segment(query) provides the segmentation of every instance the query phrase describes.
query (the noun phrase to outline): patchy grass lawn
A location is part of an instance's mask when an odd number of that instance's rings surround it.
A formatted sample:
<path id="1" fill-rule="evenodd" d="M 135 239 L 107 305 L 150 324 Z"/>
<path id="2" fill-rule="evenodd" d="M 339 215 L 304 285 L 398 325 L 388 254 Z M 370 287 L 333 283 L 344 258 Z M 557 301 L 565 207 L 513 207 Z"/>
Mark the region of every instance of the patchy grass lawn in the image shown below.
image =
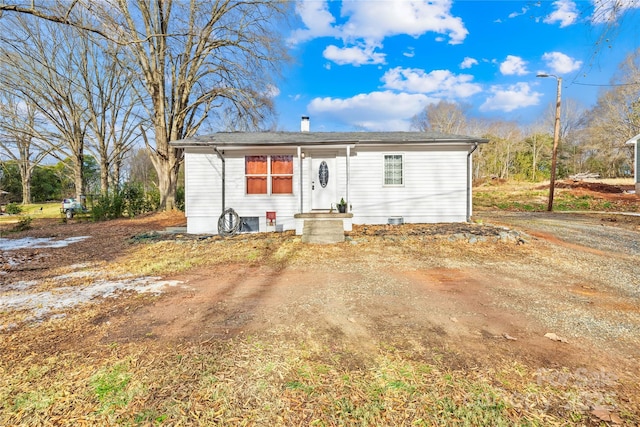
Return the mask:
<path id="1" fill-rule="evenodd" d="M 114 424 L 121 425 L 300 425 L 327 426 L 350 425 L 405 425 L 420 426 L 447 425 L 500 426 L 523 425 L 583 425 L 591 423 L 584 406 L 614 404 L 617 396 L 607 388 L 616 380 L 603 377 L 596 371 L 562 371 L 541 369 L 497 360 L 493 368 L 452 368 L 445 360 L 456 355 L 441 351 L 427 355 L 411 354 L 390 345 L 381 348 L 360 366 L 354 364 L 354 355 L 324 346 L 314 341 L 294 343 L 245 337 L 241 339 L 193 345 L 161 346 L 145 344 L 113 345 L 86 356 L 70 351 L 47 357 L 29 356 L 9 372 L 4 360 L 0 388 L 0 420 L 3 424 L 44 425 Z"/>
<path id="2" fill-rule="evenodd" d="M 556 184 L 554 192 L 554 211 L 603 211 L 612 212 L 619 211 L 636 212 L 640 211 L 640 206 L 637 195 L 624 192 L 633 188 L 633 180 L 601 180 L 590 182 L 584 182 L 560 181 Z M 473 188 L 473 196 L 474 208 L 478 210 L 494 210 L 525 211 L 534 212 L 547 210 L 549 191 L 549 184 L 517 182 L 505 182 L 496 180 L 486 182 Z"/>

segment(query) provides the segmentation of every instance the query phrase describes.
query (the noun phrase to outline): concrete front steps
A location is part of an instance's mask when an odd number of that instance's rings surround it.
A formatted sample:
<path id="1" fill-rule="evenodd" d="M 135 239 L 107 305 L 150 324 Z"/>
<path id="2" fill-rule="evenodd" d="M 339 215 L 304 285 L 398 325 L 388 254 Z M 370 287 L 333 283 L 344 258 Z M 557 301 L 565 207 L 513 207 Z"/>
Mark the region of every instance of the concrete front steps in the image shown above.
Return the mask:
<path id="1" fill-rule="evenodd" d="M 301 239 L 303 243 L 330 244 L 344 242 L 345 238 L 343 221 L 341 219 L 331 220 L 325 219 L 321 220 L 305 219 L 303 229 L 302 237 Z"/>

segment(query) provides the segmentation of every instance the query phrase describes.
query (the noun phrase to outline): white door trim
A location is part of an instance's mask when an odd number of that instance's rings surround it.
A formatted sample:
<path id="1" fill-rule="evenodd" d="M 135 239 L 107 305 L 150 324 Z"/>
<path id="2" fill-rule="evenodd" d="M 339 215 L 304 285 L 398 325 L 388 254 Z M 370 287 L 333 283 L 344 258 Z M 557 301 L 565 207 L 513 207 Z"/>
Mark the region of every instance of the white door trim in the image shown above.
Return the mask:
<path id="1" fill-rule="evenodd" d="M 310 177 L 311 207 L 311 211 L 328 211 L 336 204 L 337 190 L 337 182 L 338 174 L 336 168 L 336 155 L 316 157 L 311 158 Z M 328 173 L 324 177 L 320 177 L 320 169 L 323 162 L 327 166 L 322 168 Z"/>

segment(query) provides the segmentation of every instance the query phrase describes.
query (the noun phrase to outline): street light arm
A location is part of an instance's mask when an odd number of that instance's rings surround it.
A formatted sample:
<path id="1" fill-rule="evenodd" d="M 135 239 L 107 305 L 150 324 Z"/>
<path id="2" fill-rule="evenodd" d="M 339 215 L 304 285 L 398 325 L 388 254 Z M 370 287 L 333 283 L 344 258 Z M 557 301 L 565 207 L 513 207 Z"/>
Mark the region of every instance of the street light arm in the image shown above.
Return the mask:
<path id="1" fill-rule="evenodd" d="M 558 80 L 559 79 L 561 79 L 561 77 L 556 76 L 556 75 L 544 73 L 540 73 L 536 75 L 536 77 L 541 78 L 545 78 L 552 77 Z"/>

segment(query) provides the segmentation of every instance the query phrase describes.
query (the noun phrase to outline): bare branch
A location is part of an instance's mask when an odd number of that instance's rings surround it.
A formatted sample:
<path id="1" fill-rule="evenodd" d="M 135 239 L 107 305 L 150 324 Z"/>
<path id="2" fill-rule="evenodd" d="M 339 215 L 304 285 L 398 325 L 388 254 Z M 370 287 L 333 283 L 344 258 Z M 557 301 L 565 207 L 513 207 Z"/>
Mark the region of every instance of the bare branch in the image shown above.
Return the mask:
<path id="1" fill-rule="evenodd" d="M 15 5 L 0 4 L 0 15 L 4 12 L 13 12 L 33 16 L 47 21 L 72 27 L 98 35 L 106 39 L 114 41 L 111 36 L 110 36 L 101 29 L 70 19 L 73 7 L 77 4 L 77 0 L 74 1 L 63 16 L 54 14 L 47 13 L 34 7 L 23 7 Z"/>

